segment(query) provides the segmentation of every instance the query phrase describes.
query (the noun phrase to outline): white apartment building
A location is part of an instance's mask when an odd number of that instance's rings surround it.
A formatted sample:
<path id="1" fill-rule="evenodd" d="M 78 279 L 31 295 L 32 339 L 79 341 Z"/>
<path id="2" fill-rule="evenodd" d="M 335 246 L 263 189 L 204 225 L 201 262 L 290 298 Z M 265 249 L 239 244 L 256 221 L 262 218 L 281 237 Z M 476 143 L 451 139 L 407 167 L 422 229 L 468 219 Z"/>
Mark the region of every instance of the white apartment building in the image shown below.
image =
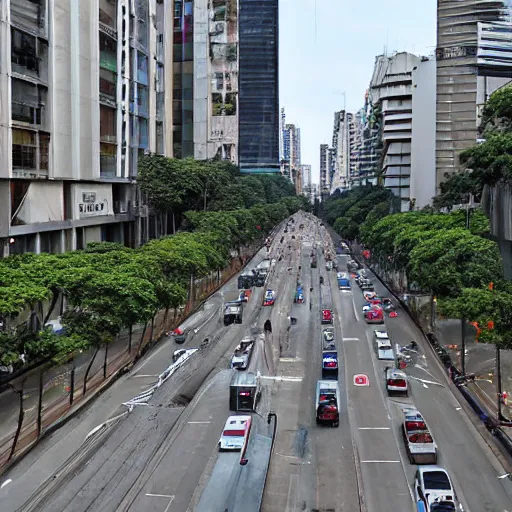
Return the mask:
<path id="1" fill-rule="evenodd" d="M 89 241 L 114 241 L 134 246 L 148 238 L 151 229 L 135 187 L 138 156 L 149 151 L 172 156 L 172 68 L 165 63 L 172 61 L 172 37 L 173 15 L 171 0 L 97 0 L 93 1 L 45 0 L 12 0 L 0 2 L 0 239 L 4 254 L 30 252 L 58 252 L 84 248 Z"/>
<path id="2" fill-rule="evenodd" d="M 238 0 L 193 0 L 193 123 L 194 157 L 199 160 L 210 159 L 216 157 L 238 164 L 239 118 L 238 114 L 239 54 Z"/>
<path id="3" fill-rule="evenodd" d="M 334 171 L 330 191 L 332 195 L 336 190 L 347 188 L 349 183 L 350 169 L 351 136 L 353 135 L 353 115 L 343 110 L 334 113 L 334 121 L 332 142 Z"/>
<path id="4" fill-rule="evenodd" d="M 406 211 L 410 210 L 411 192 L 410 185 L 411 163 L 412 119 L 413 115 L 412 100 L 413 89 L 412 82 L 412 71 L 422 61 L 418 56 L 402 51 L 391 56 L 381 55 L 377 57 L 370 85 L 371 99 L 373 111 L 380 113 L 381 119 L 376 121 L 380 124 L 380 135 L 379 146 L 380 162 L 379 167 L 381 171 L 384 186 L 392 191 L 395 195 L 401 199 L 401 210 Z"/>

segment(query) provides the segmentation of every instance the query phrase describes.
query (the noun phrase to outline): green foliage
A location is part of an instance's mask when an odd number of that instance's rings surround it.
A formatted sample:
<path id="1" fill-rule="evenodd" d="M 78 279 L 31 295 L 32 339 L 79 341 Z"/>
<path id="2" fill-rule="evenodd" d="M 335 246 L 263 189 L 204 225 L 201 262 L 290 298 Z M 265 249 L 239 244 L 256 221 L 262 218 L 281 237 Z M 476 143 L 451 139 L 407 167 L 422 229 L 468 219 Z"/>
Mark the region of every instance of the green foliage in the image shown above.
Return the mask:
<path id="1" fill-rule="evenodd" d="M 498 129 L 510 131 L 512 128 L 512 85 L 507 85 L 494 92 L 487 101 L 482 114 L 482 124 L 487 132 L 488 131 Z"/>

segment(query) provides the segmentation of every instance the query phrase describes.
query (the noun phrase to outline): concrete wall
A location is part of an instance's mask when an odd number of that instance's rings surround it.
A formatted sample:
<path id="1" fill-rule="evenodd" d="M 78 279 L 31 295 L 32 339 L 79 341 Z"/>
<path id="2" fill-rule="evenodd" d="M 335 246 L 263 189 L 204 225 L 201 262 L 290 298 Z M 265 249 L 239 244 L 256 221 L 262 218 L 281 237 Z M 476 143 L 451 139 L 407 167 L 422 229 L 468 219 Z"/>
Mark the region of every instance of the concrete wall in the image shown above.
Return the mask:
<path id="1" fill-rule="evenodd" d="M 415 203 L 415 208 L 422 208 L 432 202 L 432 198 L 435 194 L 436 179 L 435 160 L 436 104 L 436 60 L 430 60 L 419 63 L 413 71 L 412 122 L 411 169 L 411 198 Z"/>
<path id="2" fill-rule="evenodd" d="M 208 39 L 209 35 L 208 0 L 194 0 L 194 84 L 193 88 L 194 106 L 193 114 L 194 120 L 194 157 L 202 161 L 208 157 L 208 130 L 209 108 L 209 89 L 208 78 L 209 62 Z"/>
<path id="3" fill-rule="evenodd" d="M 50 25 L 49 71 L 50 83 L 50 118 L 52 137 L 49 178 L 94 179 L 99 178 L 99 68 L 98 1 L 80 2 L 73 0 L 55 0 Z"/>
<path id="4" fill-rule="evenodd" d="M 0 178 L 9 178 L 11 166 L 11 151 L 8 150 L 11 146 L 10 119 L 10 102 L 9 83 L 10 61 L 10 28 L 8 20 L 8 2 L 0 2 Z"/>

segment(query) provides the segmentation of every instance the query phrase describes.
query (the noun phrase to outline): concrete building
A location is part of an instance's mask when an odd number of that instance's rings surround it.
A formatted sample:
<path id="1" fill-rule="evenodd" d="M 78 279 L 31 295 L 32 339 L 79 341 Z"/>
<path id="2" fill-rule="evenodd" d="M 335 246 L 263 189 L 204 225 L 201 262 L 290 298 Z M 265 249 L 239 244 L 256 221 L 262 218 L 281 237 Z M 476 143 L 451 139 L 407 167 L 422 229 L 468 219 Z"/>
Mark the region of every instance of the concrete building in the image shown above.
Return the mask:
<path id="1" fill-rule="evenodd" d="M 350 159 L 351 137 L 353 134 L 353 115 L 344 110 L 334 113 L 334 120 L 332 144 L 334 170 L 331 185 L 331 194 L 340 189 L 344 189 L 348 187 L 350 170 Z"/>
<path id="2" fill-rule="evenodd" d="M 210 159 L 216 157 L 238 164 L 239 118 L 238 113 L 239 52 L 238 31 L 238 7 L 237 0 L 193 0 L 193 40 L 188 41 L 193 47 L 193 137 L 194 157 L 199 160 Z M 185 32 L 181 31 L 181 35 L 187 37 L 185 22 Z M 190 2 L 185 2 L 185 9 Z M 185 98 L 180 98 L 185 105 Z"/>
<path id="3" fill-rule="evenodd" d="M 350 124 L 350 153 L 349 172 L 348 189 L 359 185 L 360 169 L 360 158 L 362 154 L 363 136 L 364 127 L 363 120 L 364 113 L 363 109 L 361 109 L 353 115 L 352 121 Z"/>
<path id="4" fill-rule="evenodd" d="M 448 175 L 459 170 L 459 155 L 461 151 L 472 146 L 476 143 L 478 135 L 479 114 L 490 94 L 512 79 L 512 5 L 510 0 L 501 0 L 478 2 L 471 0 L 438 0 L 437 23 L 437 48 L 436 52 L 437 66 L 436 147 L 436 186 Z"/>
<path id="5" fill-rule="evenodd" d="M 138 156 L 149 151 L 172 155 L 171 105 L 172 99 L 172 69 L 165 64 L 170 62 L 172 53 L 172 6 L 170 0 L 99 0 L 95 2 L 28 0 L 13 0 L 0 3 L 0 238 L 4 254 L 28 252 L 57 252 L 83 248 L 90 241 L 114 241 L 134 246 L 148 238 L 153 227 L 141 219 L 145 214 L 135 186 Z"/>
<path id="6" fill-rule="evenodd" d="M 411 144 L 412 136 L 412 70 L 420 63 L 421 59 L 415 55 L 402 51 L 391 56 L 382 55 L 377 57 L 370 85 L 371 116 L 375 117 L 375 122 L 380 125 L 380 140 L 376 139 L 373 145 L 375 152 L 377 168 L 385 187 L 390 189 L 395 195 L 401 199 L 401 211 L 408 211 L 410 207 Z"/>
<path id="7" fill-rule="evenodd" d="M 326 144 L 320 144 L 320 182 L 319 186 L 320 194 L 325 195 L 329 194 L 330 186 L 330 176 L 328 170 L 329 162 L 328 155 L 329 151 L 329 146 Z"/>
<path id="8" fill-rule="evenodd" d="M 239 0 L 239 116 L 239 164 L 242 173 L 280 173 L 279 136 L 280 118 L 279 114 L 278 47 L 278 0 Z"/>
<path id="9" fill-rule="evenodd" d="M 432 199 L 435 195 L 436 189 L 435 155 L 436 105 L 436 60 L 423 58 L 412 70 L 412 111 L 411 156 L 410 192 L 411 198 L 411 209 L 420 209 L 432 203 Z"/>
<path id="10" fill-rule="evenodd" d="M 310 165 L 301 164 L 299 167 L 302 178 L 302 188 L 300 192 L 310 198 L 311 193 L 311 189 L 312 183 L 311 176 L 312 166 Z"/>

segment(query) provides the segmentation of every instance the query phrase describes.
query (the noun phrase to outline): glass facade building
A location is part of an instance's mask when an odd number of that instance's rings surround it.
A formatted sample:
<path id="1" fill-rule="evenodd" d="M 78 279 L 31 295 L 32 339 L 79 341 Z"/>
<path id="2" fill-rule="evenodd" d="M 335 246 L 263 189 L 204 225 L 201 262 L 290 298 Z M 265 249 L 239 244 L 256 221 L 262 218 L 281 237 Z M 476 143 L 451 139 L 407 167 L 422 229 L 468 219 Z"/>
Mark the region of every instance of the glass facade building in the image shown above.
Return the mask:
<path id="1" fill-rule="evenodd" d="M 241 172 L 252 173 L 280 173 L 279 148 L 279 131 L 280 127 L 279 106 L 278 61 L 278 0 L 239 0 L 239 161 Z"/>

